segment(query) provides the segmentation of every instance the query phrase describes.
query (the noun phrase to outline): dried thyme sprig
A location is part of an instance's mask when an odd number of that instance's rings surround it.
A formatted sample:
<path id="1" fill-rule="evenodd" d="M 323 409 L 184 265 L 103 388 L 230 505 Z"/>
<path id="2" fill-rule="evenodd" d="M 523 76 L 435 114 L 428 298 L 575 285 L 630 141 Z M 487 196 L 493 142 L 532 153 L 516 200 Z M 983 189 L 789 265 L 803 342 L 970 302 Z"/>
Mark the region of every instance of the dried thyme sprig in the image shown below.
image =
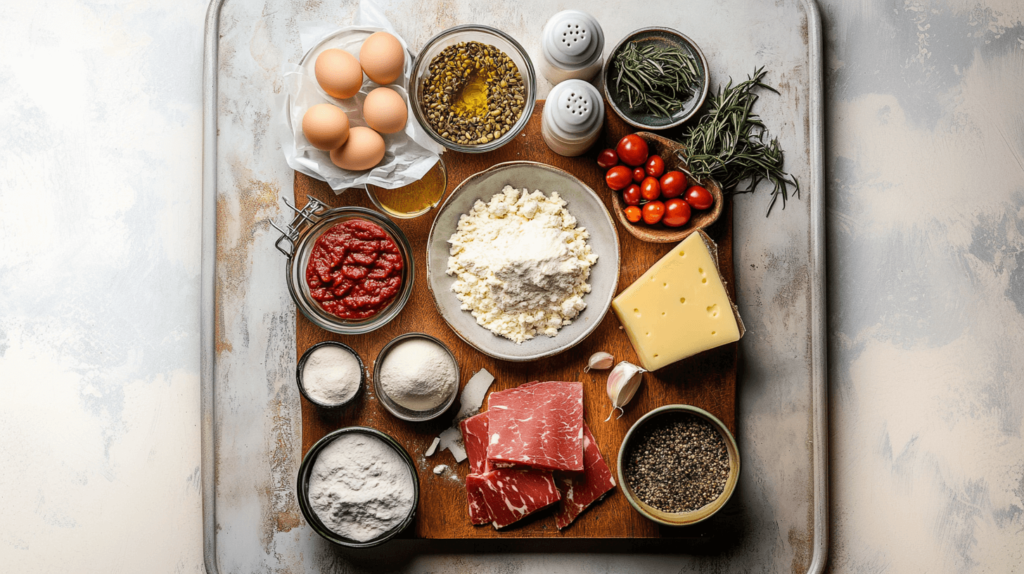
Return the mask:
<path id="1" fill-rule="evenodd" d="M 784 171 L 784 153 L 775 137 L 766 142 L 769 135 L 760 117 L 750 111 L 759 97 L 753 90 L 759 86 L 778 94 L 777 90 L 762 81 L 766 73 L 763 67 L 757 69 L 749 79 L 732 87 L 732 79 L 710 99 L 707 113 L 700 118 L 698 124 L 686 130 L 682 139 L 685 149 L 680 156 L 688 163 L 688 173 L 694 180 L 715 179 L 726 193 L 751 193 L 761 181 L 766 179 L 774 185 L 766 214 L 766 218 L 781 195 L 784 210 L 791 185 L 795 196 L 799 197 L 800 188 L 796 178 Z M 738 189 L 739 183 L 750 181 L 746 189 Z"/>
<path id="2" fill-rule="evenodd" d="M 692 97 L 699 74 L 695 58 L 690 54 L 677 47 L 647 43 L 640 45 L 636 42 L 630 42 L 615 54 L 613 62 L 615 77 L 615 90 L 618 97 L 625 100 L 630 109 L 639 109 L 647 113 L 669 117 L 684 106 L 685 101 Z"/>

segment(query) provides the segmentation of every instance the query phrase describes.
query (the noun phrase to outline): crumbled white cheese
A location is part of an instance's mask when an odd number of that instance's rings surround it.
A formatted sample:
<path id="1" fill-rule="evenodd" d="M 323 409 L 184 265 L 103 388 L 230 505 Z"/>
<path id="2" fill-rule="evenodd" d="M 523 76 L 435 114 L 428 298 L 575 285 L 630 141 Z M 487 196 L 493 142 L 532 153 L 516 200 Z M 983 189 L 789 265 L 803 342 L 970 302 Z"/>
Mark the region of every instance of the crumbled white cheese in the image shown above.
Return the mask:
<path id="1" fill-rule="evenodd" d="M 519 344 L 540 334 L 553 337 L 587 306 L 582 297 L 591 290 L 588 281 L 591 266 L 599 259 L 587 243 L 588 233 L 565 208 L 566 202 L 554 191 L 549 197 L 538 191 L 531 193 L 505 186 L 501 192 L 493 196 L 489 202 L 477 201 L 470 212 L 461 216 L 456 231 L 449 240 L 451 246 L 447 273 L 456 277 L 453 289 L 464 310 L 470 311 L 480 325 Z"/>

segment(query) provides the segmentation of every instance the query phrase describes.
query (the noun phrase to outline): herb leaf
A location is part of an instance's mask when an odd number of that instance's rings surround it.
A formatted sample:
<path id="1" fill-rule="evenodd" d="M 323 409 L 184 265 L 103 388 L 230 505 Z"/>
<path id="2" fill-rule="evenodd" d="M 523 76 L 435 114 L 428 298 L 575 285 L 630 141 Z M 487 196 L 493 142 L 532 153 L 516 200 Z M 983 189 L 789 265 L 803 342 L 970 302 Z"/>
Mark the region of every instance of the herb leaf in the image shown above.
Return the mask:
<path id="1" fill-rule="evenodd" d="M 752 90 L 763 87 L 777 94 L 780 92 L 763 82 L 766 71 L 761 66 L 745 81 L 733 86 L 731 80 L 708 100 L 708 108 L 697 124 L 684 131 L 681 142 L 686 148 L 679 156 L 687 163 L 689 176 L 694 180 L 715 179 L 726 193 L 752 193 L 761 181 L 767 180 L 774 185 L 766 214 L 767 218 L 780 196 L 784 210 L 791 186 L 795 197 L 799 197 L 800 189 L 796 178 L 783 170 L 784 153 L 777 139 L 769 135 L 761 119 L 751 111 L 759 96 Z M 739 184 L 747 183 L 746 189 L 739 189 Z"/>
<path id="2" fill-rule="evenodd" d="M 648 42 L 642 45 L 632 41 L 616 52 L 612 62 L 615 73 L 614 89 L 618 98 L 625 101 L 630 109 L 667 117 L 682 109 L 686 101 L 693 97 L 699 77 L 694 56 L 678 47 L 660 45 Z"/>

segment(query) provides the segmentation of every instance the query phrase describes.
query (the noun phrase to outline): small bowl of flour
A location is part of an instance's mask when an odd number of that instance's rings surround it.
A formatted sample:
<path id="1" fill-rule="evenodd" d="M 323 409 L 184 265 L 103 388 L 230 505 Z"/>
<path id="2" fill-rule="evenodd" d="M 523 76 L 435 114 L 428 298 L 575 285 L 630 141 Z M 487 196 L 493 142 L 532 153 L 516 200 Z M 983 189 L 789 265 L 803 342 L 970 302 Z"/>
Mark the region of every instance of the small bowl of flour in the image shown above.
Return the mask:
<path id="1" fill-rule="evenodd" d="M 349 404 L 355 399 L 365 382 L 366 374 L 364 365 L 357 353 L 346 345 L 333 341 L 324 341 L 313 346 L 304 353 L 297 365 L 297 382 L 300 393 L 308 400 L 319 407 L 326 408 L 338 408 Z"/>
<path id="2" fill-rule="evenodd" d="M 308 524 L 325 539 L 343 546 L 361 548 L 379 545 L 393 538 L 412 523 L 419 496 L 419 484 L 413 460 L 395 439 L 377 430 L 365 427 L 346 427 L 328 434 L 315 443 L 304 457 L 299 468 L 297 488 L 300 508 Z"/>
<path id="3" fill-rule="evenodd" d="M 457 361 L 449 349 L 439 340 L 429 335 L 412 332 L 395 338 L 382 348 L 374 364 L 373 381 L 376 396 L 386 410 L 398 418 L 412 422 L 421 422 L 439 417 L 453 404 L 458 394 L 460 375 Z"/>

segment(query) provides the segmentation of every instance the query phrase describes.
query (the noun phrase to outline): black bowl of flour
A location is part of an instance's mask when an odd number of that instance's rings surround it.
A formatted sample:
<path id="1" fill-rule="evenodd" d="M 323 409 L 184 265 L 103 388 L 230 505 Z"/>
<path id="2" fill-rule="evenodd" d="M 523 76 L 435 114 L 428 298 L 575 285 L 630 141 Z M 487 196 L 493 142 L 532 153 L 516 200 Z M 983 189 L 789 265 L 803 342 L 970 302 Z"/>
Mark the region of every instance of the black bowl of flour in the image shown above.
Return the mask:
<path id="1" fill-rule="evenodd" d="M 383 432 L 368 427 L 347 427 L 335 431 L 318 440 L 304 456 L 298 472 L 297 497 L 301 511 L 311 528 L 326 540 L 349 548 L 366 548 L 380 545 L 396 536 L 412 523 L 419 498 L 418 478 L 412 458 L 397 441 Z"/>

